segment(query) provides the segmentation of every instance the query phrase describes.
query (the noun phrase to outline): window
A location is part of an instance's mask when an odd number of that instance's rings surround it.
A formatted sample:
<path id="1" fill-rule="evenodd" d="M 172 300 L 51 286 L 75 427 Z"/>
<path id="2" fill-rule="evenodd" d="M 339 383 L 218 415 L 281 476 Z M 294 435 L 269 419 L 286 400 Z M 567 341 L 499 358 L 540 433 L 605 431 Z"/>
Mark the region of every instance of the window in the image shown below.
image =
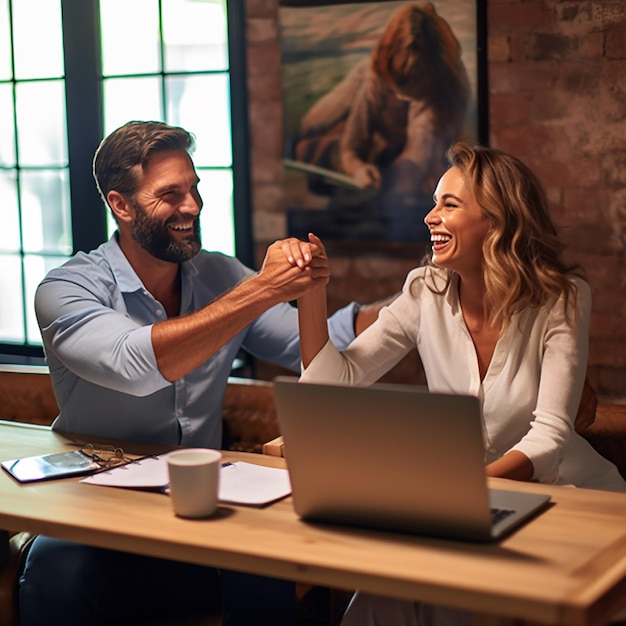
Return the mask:
<path id="1" fill-rule="evenodd" d="M 59 265 L 79 250 L 90 250 L 106 240 L 114 230 L 113 220 L 98 195 L 91 173 L 93 155 L 102 137 L 130 119 L 155 119 L 182 126 L 194 133 L 197 145 L 194 157 L 205 205 L 201 218 L 204 248 L 237 255 L 245 264 L 251 262 L 246 123 L 242 0 L 0 0 L 0 195 L 2 199 L 3 227 L 0 231 L 0 291 L 3 295 L 0 311 L 0 352 L 33 356 L 41 353 L 41 340 L 32 305 L 35 288 L 48 270 Z"/>

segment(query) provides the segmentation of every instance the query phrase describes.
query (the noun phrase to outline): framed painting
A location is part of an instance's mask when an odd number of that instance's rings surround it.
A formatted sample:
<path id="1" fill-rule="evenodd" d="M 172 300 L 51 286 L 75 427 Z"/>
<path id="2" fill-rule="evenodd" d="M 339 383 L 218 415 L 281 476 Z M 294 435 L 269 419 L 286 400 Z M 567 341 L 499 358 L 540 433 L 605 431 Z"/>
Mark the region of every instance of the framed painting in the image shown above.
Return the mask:
<path id="1" fill-rule="evenodd" d="M 326 241 L 401 242 L 425 242 L 428 232 L 422 220 L 431 207 L 433 190 L 446 167 L 445 150 L 456 141 L 486 143 L 485 18 L 481 0 L 384 1 L 281 0 L 279 12 L 283 77 L 285 187 L 289 235 L 305 238 L 310 230 Z"/>

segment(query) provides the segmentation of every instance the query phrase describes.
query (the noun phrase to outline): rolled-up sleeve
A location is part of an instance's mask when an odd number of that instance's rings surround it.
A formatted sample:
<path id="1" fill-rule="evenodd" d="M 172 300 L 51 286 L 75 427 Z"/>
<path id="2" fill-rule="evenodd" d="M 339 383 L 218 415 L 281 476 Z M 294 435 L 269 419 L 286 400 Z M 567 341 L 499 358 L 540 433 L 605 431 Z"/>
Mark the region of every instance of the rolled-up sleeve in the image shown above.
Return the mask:
<path id="1" fill-rule="evenodd" d="M 159 373 L 151 339 L 152 323 L 140 324 L 125 314 L 123 300 L 116 301 L 116 294 L 106 293 L 105 289 L 90 288 L 88 280 L 84 285 L 72 280 L 69 275 L 64 278 L 51 276 L 39 286 L 35 298 L 35 308 L 50 366 L 54 367 L 55 358 L 66 368 L 89 382 L 118 391 L 137 396 L 146 396 L 171 384 Z"/>

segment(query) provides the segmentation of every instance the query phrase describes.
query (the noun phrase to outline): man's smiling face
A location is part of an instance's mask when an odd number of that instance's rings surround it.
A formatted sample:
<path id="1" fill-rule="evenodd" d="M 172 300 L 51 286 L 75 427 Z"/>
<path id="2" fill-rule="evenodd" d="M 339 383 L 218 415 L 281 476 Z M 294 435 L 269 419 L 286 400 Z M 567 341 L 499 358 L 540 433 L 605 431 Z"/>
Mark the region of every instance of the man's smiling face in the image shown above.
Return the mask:
<path id="1" fill-rule="evenodd" d="M 199 215 L 203 204 L 197 188 L 199 180 L 190 157 L 185 151 L 171 151 L 155 155 L 141 173 L 141 182 L 132 202 L 135 213 L 131 231 L 132 237 L 148 252 L 156 258 L 173 263 L 177 263 L 190 259 L 198 253 L 201 247 Z"/>

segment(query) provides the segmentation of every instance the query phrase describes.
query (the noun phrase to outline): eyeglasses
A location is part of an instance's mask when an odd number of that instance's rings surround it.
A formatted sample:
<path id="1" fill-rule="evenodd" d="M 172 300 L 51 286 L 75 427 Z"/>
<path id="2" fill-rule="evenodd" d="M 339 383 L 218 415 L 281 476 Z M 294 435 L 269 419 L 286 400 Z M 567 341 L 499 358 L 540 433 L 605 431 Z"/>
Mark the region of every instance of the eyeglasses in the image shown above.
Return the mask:
<path id="1" fill-rule="evenodd" d="M 96 445 L 89 443 L 84 445 L 80 448 L 80 452 L 91 459 L 102 468 L 109 468 L 133 462 L 133 458 L 127 456 L 122 448 L 109 445 Z"/>

